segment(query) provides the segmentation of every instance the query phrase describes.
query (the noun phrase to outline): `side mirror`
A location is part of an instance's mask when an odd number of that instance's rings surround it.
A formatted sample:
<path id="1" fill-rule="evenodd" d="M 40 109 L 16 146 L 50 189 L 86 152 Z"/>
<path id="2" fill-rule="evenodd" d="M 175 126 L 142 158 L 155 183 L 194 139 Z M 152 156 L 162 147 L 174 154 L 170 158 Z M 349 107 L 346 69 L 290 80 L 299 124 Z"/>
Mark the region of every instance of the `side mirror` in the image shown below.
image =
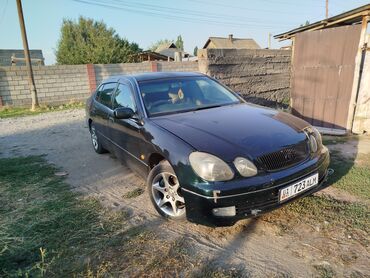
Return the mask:
<path id="1" fill-rule="evenodd" d="M 131 108 L 125 107 L 119 107 L 114 110 L 114 117 L 118 119 L 128 119 L 133 117 L 135 113 Z"/>

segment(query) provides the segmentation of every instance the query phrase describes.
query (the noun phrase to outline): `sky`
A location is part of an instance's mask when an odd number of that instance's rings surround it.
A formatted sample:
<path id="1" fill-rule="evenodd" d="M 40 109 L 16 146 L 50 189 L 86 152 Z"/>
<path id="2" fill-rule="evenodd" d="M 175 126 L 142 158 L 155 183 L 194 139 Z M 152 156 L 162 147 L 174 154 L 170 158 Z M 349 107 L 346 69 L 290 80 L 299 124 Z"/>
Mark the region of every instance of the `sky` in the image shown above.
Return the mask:
<path id="1" fill-rule="evenodd" d="M 226 37 L 231 34 L 238 38 L 254 38 L 262 48 L 268 47 L 268 33 L 273 35 L 284 32 L 297 27 L 307 21 L 314 22 L 325 18 L 325 0 L 201 0 L 73 0 L 22 0 L 25 22 L 30 49 L 42 49 L 47 66 L 55 63 L 55 49 L 60 36 L 60 28 L 64 18 L 75 20 L 80 16 L 88 17 L 98 21 L 102 20 L 110 27 L 114 28 L 120 36 L 138 44 L 144 50 L 159 39 L 175 39 L 179 34 L 183 38 L 185 51 L 192 53 L 195 46 L 202 47 L 210 36 L 217 36 Z M 16 0 L 0 0 L 0 49 L 22 49 L 22 43 L 16 6 Z M 369 0 L 329 0 L 329 17 L 369 3 Z M 279 48 L 290 43 L 289 41 L 279 42 L 272 38 L 272 48 Z"/>

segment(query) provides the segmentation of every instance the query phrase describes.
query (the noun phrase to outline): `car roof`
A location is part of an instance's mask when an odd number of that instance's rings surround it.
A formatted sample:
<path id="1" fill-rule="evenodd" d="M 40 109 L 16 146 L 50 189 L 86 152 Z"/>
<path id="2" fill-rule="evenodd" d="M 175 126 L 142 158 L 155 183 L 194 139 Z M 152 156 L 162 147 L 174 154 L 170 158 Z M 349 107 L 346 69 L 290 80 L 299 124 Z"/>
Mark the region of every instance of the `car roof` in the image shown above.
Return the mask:
<path id="1" fill-rule="evenodd" d="M 194 77 L 205 76 L 204 74 L 196 72 L 150 72 L 146 73 L 142 73 L 129 75 L 121 75 L 113 76 L 109 78 L 104 80 L 102 83 L 113 82 L 117 82 L 120 80 L 130 80 L 134 79 L 139 82 L 141 81 L 154 80 L 170 78 L 187 77 Z"/>

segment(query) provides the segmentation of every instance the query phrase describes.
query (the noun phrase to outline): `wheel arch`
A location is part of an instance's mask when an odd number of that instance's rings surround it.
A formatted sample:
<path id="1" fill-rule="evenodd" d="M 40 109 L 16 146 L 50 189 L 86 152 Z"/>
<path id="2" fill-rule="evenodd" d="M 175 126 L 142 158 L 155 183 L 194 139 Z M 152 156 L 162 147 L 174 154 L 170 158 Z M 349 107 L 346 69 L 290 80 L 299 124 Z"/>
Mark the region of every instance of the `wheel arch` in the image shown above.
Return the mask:
<path id="1" fill-rule="evenodd" d="M 90 131 L 91 129 L 92 120 L 90 117 L 87 122 L 88 122 L 88 127 Z"/>
<path id="2" fill-rule="evenodd" d="M 154 153 L 150 154 L 150 155 L 148 159 L 148 165 L 150 170 L 152 169 L 162 161 L 165 160 L 167 160 L 164 156 L 159 153 Z"/>

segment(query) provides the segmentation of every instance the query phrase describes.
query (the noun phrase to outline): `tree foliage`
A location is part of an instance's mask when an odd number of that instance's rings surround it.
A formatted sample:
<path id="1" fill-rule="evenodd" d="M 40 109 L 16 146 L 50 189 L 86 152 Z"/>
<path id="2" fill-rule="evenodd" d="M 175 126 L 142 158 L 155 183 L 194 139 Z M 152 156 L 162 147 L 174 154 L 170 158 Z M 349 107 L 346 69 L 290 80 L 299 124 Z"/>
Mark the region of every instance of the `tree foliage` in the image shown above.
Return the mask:
<path id="1" fill-rule="evenodd" d="M 300 24 L 300 27 L 306 26 L 310 24 L 310 23 L 307 19 L 306 22 L 304 24 Z"/>
<path id="2" fill-rule="evenodd" d="M 193 55 L 196 56 L 197 56 L 198 48 L 196 45 L 193 51 Z"/>
<path id="3" fill-rule="evenodd" d="M 149 48 L 152 51 L 156 51 L 158 47 L 164 44 L 167 44 L 175 42 L 172 40 L 166 39 L 162 39 L 160 40 L 159 40 L 154 43 L 153 42 Z"/>
<path id="4" fill-rule="evenodd" d="M 104 22 L 80 17 L 77 22 L 70 20 L 64 19 L 61 29 L 61 34 L 60 39 L 57 45 L 56 53 L 56 59 L 58 64 L 64 64 L 111 63 L 116 63 L 133 62 L 137 59 L 135 54 L 141 51 L 137 43 L 131 43 L 127 40 L 119 37 L 119 36 L 113 28 L 108 28 Z"/>
<path id="5" fill-rule="evenodd" d="M 177 38 L 176 42 L 175 43 L 176 47 L 181 50 L 183 51 L 184 49 L 184 42 L 181 35 L 180 34 Z"/>

